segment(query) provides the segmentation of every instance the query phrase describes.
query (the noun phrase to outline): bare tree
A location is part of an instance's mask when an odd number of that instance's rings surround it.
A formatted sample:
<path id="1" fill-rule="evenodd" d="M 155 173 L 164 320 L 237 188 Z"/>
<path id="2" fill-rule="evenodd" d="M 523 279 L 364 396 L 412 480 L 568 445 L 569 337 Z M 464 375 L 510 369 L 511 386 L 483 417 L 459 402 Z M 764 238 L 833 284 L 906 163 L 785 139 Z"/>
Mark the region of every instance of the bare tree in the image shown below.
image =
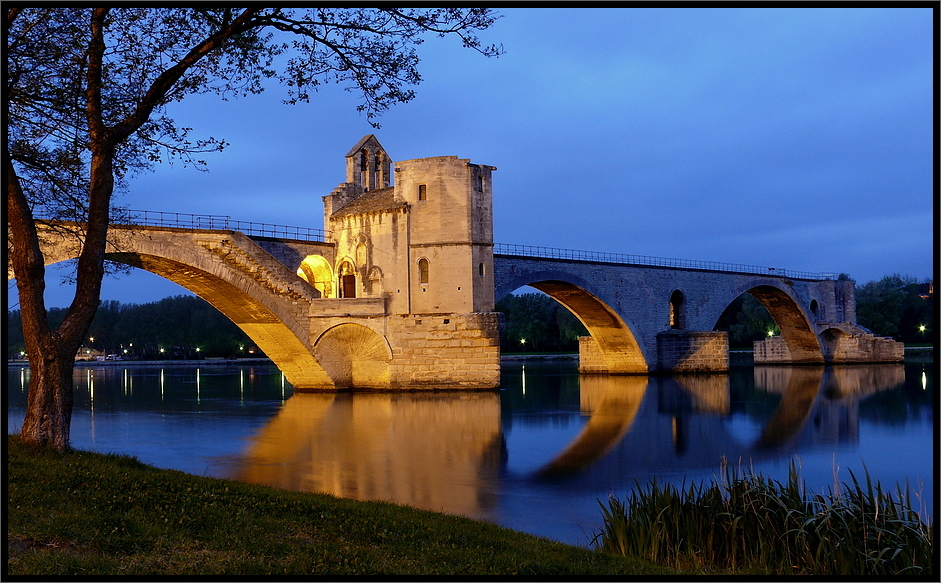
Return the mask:
<path id="1" fill-rule="evenodd" d="M 68 450 L 72 405 L 72 372 L 74 357 L 98 308 L 109 224 L 116 211 L 112 196 L 133 173 L 149 169 L 169 157 L 200 165 L 197 154 L 223 149 L 225 142 L 211 138 L 192 141 L 187 128 L 176 127 L 165 106 L 192 94 L 215 93 L 226 98 L 261 92 L 265 79 L 276 79 L 287 89 L 287 103 L 306 102 L 321 84 L 338 82 L 361 95 L 360 109 L 375 126 L 375 116 L 395 103 L 409 102 L 420 79 L 416 47 L 428 36 L 458 36 L 467 47 L 489 56 L 500 54 L 500 47 L 482 47 L 474 34 L 491 26 L 497 17 L 489 9 L 177 8 L 8 8 L 5 24 L 4 170 L 7 178 L 8 249 L 19 294 L 25 341 L 32 375 L 21 439 L 30 443 Z M 75 274 L 76 292 L 63 323 L 54 330 L 47 323 L 44 301 L 45 269 L 40 243 L 41 225 L 61 225 L 62 220 L 76 221 L 81 247 Z"/>

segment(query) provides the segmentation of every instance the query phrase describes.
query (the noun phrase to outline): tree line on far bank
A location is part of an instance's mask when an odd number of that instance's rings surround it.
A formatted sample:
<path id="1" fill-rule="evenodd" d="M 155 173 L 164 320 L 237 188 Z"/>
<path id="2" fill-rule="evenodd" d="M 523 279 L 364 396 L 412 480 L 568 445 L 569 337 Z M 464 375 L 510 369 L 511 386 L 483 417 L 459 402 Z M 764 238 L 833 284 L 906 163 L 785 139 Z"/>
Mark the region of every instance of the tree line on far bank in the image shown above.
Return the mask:
<path id="1" fill-rule="evenodd" d="M 145 304 L 122 304 L 116 301 L 103 301 L 93 321 L 84 348 L 91 354 L 116 354 L 124 358 L 146 359 L 231 358 L 263 355 L 245 333 L 208 303 L 198 297 L 180 295 Z M 889 336 L 906 343 L 929 343 L 935 332 L 933 288 L 910 277 L 896 274 L 856 287 L 857 323 L 876 334 Z M 535 352 L 578 352 L 578 337 L 588 334 L 581 322 L 558 302 L 541 293 L 523 293 L 504 297 L 496 305 L 496 311 L 502 312 L 501 350 L 506 353 Z M 728 307 L 718 321 L 715 329 L 729 331 L 729 345 L 734 348 L 751 348 L 752 342 L 780 332 L 765 308 L 751 294 L 743 294 Z M 8 358 L 20 358 L 24 345 L 19 309 L 8 312 L 7 345 Z M 57 326 L 67 313 L 63 307 L 48 310 L 50 325 Z"/>
<path id="2" fill-rule="evenodd" d="M 144 304 L 125 304 L 115 301 L 103 301 L 97 311 L 78 355 L 117 355 L 124 359 L 176 359 L 251 356 L 261 355 L 246 334 L 225 316 L 204 300 L 195 296 L 179 295 Z M 18 358 L 25 347 L 19 310 L 8 312 L 7 340 L 8 356 Z M 52 308 L 47 311 L 50 326 L 57 327 L 65 316 L 67 310 L 63 308 Z"/>

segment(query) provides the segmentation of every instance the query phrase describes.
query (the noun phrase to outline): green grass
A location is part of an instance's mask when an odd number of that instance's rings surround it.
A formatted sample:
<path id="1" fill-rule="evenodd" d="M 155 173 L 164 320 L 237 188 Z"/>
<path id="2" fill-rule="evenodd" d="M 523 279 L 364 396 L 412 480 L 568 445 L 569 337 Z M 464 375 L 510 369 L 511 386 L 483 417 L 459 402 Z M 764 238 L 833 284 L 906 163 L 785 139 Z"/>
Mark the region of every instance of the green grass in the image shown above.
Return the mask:
<path id="1" fill-rule="evenodd" d="M 654 482 L 648 488 L 638 488 L 625 502 L 614 497 L 602 506 L 605 527 L 595 540 L 597 548 L 678 568 L 770 575 L 933 576 L 933 528 L 923 523 L 912 508 L 909 492 L 890 493 L 867 477 L 863 486 L 851 472 L 852 483 L 833 488 L 827 495 L 809 494 L 800 482 L 796 465 L 792 463 L 787 485 L 752 473 L 741 475 L 726 466 L 721 482 L 695 484 L 679 488 Z"/>
<path id="2" fill-rule="evenodd" d="M 644 561 L 559 543 L 478 521 L 379 502 L 360 502 L 317 494 L 293 492 L 153 468 L 128 457 L 76 451 L 62 454 L 24 448 L 16 436 L 7 436 L 7 498 L 8 547 L 7 576 L 87 576 L 306 575 L 471 575 L 514 575 L 535 577 L 608 575 L 645 577 L 677 573 Z"/>

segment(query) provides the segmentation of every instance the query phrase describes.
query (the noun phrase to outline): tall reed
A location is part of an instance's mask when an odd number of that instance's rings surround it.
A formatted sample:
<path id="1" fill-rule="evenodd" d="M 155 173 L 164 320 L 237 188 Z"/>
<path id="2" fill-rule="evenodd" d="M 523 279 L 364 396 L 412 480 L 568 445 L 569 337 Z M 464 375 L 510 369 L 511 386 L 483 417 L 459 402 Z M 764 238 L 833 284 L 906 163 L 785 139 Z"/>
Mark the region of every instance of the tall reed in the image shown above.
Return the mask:
<path id="1" fill-rule="evenodd" d="M 593 541 L 594 546 L 608 552 L 637 557 L 680 568 L 758 572 L 776 574 L 849 575 L 859 576 L 898 575 L 933 576 L 933 527 L 924 523 L 912 508 L 909 488 L 897 488 L 894 495 L 866 477 L 862 485 L 851 471 L 851 484 L 835 485 L 826 495 L 809 493 L 800 480 L 796 463 L 792 460 L 786 485 L 750 471 L 740 472 L 724 462 L 719 479 L 710 484 L 703 483 L 678 486 L 653 481 L 646 487 L 638 486 L 625 501 L 614 497 L 601 503 L 604 525 Z"/>

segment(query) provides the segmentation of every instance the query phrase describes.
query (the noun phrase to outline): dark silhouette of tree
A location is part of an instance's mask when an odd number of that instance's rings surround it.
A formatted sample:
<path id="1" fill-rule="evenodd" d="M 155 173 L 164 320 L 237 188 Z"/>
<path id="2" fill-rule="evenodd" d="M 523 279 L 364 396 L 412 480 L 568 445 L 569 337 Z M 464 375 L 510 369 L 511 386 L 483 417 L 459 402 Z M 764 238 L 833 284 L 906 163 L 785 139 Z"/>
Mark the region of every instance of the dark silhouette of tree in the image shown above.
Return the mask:
<path id="1" fill-rule="evenodd" d="M 123 359 L 147 359 L 170 358 L 176 353 L 177 358 L 237 357 L 247 355 L 246 349 L 253 344 L 246 334 L 224 315 L 207 302 L 196 296 L 179 295 L 144 304 L 124 304 L 114 301 L 102 302 L 89 328 L 83 347 L 94 350 L 95 354 L 116 355 Z M 17 358 L 26 349 L 22 331 L 21 312 L 12 309 L 8 314 L 7 343 L 7 358 Z M 66 316 L 67 308 L 53 308 L 48 311 L 49 326 L 54 327 Z M 77 357 L 84 355 L 81 348 Z M 264 356 L 260 352 L 254 356 Z"/>
<path id="2" fill-rule="evenodd" d="M 458 36 L 465 46 L 491 56 L 501 52 L 495 47 L 482 48 L 474 33 L 489 27 L 496 19 L 489 9 L 295 8 L 235 8 L 206 4 L 199 8 L 143 8 L 127 5 L 112 8 L 14 7 L 5 12 L 4 170 L 7 190 L 8 249 L 18 288 L 24 336 L 31 367 L 31 380 L 21 438 L 28 443 L 68 450 L 72 405 L 72 357 L 85 338 L 99 303 L 109 224 L 116 212 L 112 194 L 125 185 L 128 177 L 170 157 L 199 165 L 198 154 L 221 149 L 225 143 L 217 138 L 191 139 L 187 128 L 176 127 L 165 106 L 193 94 L 212 93 L 228 98 L 261 92 L 266 79 L 277 79 L 287 90 L 289 103 L 304 102 L 324 83 L 340 83 L 361 95 L 361 109 L 370 120 L 393 104 L 409 101 L 420 78 L 416 48 L 428 35 Z M 44 302 L 45 270 L 40 244 L 41 225 L 60 227 L 47 219 L 76 221 L 68 232 L 81 246 L 75 274 L 76 293 L 60 326 L 50 329 Z M 274 65 L 286 58 L 280 72 Z"/>
<path id="3" fill-rule="evenodd" d="M 912 276 L 893 274 L 857 287 L 855 294 L 857 306 L 857 323 L 879 335 L 890 336 L 904 342 L 930 342 L 938 331 L 934 325 L 933 288 L 926 282 L 921 284 Z"/>
<path id="4" fill-rule="evenodd" d="M 750 294 L 744 293 L 730 303 L 718 320 L 714 329 L 727 331 L 729 335 L 729 347 L 742 348 L 746 347 L 750 349 L 755 341 L 767 338 L 769 330 L 774 334 L 780 333 L 778 326 L 760 301 Z"/>
<path id="5" fill-rule="evenodd" d="M 547 295 L 534 293 L 526 293 L 518 295 L 509 295 L 497 302 L 495 310 L 504 314 L 505 322 L 501 335 L 501 350 L 505 352 L 572 352 L 578 350 L 578 337 L 588 335 L 587 331 L 578 319 L 567 309 Z"/>

